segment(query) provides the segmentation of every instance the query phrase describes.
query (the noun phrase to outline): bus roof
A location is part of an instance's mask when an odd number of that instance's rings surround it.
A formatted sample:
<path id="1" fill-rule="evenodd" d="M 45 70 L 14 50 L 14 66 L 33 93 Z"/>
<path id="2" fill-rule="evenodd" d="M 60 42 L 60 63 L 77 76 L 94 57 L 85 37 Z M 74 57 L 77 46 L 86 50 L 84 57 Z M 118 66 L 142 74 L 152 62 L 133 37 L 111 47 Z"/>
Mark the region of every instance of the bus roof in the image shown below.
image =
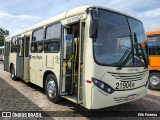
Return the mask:
<path id="1" fill-rule="evenodd" d="M 154 35 L 160 35 L 160 30 L 156 30 L 158 31 L 154 31 L 146 32 L 147 36 Z"/>
<path id="2" fill-rule="evenodd" d="M 126 16 L 131 17 L 139 21 L 138 19 L 132 16 L 126 14 L 119 11 L 104 7 L 98 6 L 82 6 L 80 7 L 79 7 L 69 10 L 68 11 L 63 13 L 51 18 L 41 22 L 32 26 L 28 28 L 23 30 L 23 31 L 20 32 L 6 37 L 6 39 L 10 39 L 14 36 L 16 36 L 22 34 L 26 32 L 28 32 L 32 30 L 46 25 L 60 20 L 66 19 L 66 18 L 74 16 L 74 15 L 86 13 L 86 10 L 89 8 L 97 8 L 104 9 L 118 13 L 119 13 Z"/>

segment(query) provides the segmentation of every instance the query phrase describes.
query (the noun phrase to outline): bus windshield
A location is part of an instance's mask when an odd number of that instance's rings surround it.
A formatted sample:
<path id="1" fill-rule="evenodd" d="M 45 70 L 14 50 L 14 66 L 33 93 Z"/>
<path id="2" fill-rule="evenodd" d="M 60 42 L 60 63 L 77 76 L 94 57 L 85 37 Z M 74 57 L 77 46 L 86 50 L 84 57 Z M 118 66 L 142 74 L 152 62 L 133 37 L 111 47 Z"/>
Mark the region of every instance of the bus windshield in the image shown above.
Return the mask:
<path id="1" fill-rule="evenodd" d="M 144 59 L 143 57 L 139 57 L 142 53 L 146 54 L 146 56 L 144 55 L 146 58 L 147 56 L 147 49 L 139 49 L 141 48 L 137 47 L 137 51 L 133 46 L 135 44 L 145 41 L 146 39 L 145 33 L 143 28 L 143 24 L 139 21 L 132 18 L 130 18 L 120 14 L 100 9 L 98 12 L 99 19 L 98 22 L 97 38 L 93 45 L 94 47 L 94 58 L 97 63 L 103 65 L 113 66 L 117 66 L 121 65 L 118 63 L 121 61 L 122 57 L 127 58 L 127 61 L 126 61 L 124 66 L 144 66 Z M 124 55 L 129 48 L 132 52 L 128 52 L 128 55 L 124 56 Z M 137 42 L 136 42 L 134 37 L 134 33 L 135 33 L 137 38 Z"/>

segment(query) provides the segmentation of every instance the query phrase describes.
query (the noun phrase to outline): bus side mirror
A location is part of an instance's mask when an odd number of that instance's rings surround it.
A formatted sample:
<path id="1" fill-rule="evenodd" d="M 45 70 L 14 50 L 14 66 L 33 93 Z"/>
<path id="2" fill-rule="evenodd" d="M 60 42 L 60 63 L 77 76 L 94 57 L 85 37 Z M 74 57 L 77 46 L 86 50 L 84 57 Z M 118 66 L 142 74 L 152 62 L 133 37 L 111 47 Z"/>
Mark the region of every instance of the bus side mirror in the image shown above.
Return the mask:
<path id="1" fill-rule="evenodd" d="M 89 34 L 90 38 L 96 39 L 97 37 L 98 21 L 98 11 L 96 10 L 92 10 L 91 12 L 91 16 L 90 27 Z"/>

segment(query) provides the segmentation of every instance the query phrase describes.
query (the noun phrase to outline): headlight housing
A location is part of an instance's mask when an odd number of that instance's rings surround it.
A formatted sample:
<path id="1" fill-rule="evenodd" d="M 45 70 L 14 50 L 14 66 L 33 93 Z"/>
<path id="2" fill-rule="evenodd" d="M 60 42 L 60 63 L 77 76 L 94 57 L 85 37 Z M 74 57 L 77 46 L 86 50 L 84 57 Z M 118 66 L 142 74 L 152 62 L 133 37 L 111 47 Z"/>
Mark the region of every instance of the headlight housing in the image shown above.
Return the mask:
<path id="1" fill-rule="evenodd" d="M 95 86 L 104 91 L 110 94 L 111 94 L 115 91 L 114 90 L 112 87 L 105 83 L 101 81 L 94 78 L 92 78 L 92 80 Z"/>

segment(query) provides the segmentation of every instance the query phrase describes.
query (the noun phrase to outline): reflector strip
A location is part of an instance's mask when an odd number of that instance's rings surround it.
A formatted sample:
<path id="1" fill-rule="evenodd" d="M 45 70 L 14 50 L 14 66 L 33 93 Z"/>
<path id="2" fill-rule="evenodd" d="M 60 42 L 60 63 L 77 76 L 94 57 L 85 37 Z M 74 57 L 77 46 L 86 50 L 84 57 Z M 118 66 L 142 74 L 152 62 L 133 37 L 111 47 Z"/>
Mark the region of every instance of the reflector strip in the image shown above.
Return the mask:
<path id="1" fill-rule="evenodd" d="M 87 83 L 91 83 L 91 80 L 87 80 Z"/>

